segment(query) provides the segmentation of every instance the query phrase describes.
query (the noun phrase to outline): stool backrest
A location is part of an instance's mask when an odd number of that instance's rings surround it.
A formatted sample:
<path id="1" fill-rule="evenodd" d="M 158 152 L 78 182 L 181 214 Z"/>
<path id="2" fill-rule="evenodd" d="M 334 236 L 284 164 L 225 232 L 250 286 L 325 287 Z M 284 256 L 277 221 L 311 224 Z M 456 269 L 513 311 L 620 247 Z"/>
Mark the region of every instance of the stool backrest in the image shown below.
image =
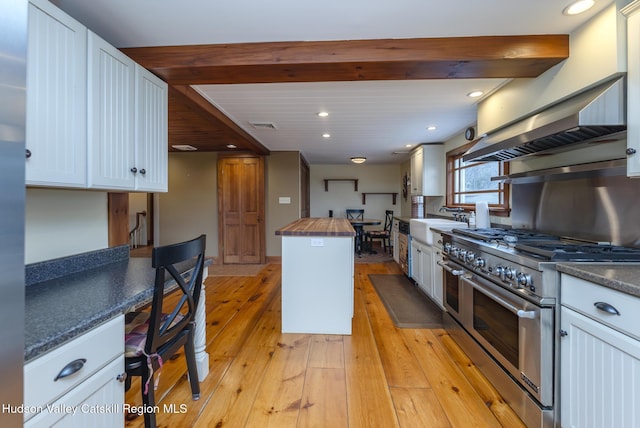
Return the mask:
<path id="1" fill-rule="evenodd" d="M 346 211 L 346 215 L 347 219 L 353 219 L 362 220 L 364 216 L 364 209 L 347 209 Z"/>
<path id="2" fill-rule="evenodd" d="M 180 243 L 154 248 L 152 252 L 152 267 L 156 269 L 154 290 L 145 351 L 148 355 L 155 353 L 162 346 L 171 341 L 181 333 L 188 324 L 192 324 L 200 296 L 204 265 L 204 256 L 206 244 L 206 236 L 202 235 L 195 239 Z M 177 285 L 178 289 L 173 292 L 180 296 L 174 306 L 165 308 L 167 288 Z M 179 272 L 192 265 L 194 267 L 183 276 Z"/>
<path id="3" fill-rule="evenodd" d="M 390 233 L 391 231 L 393 220 L 393 210 L 386 210 L 385 213 L 385 217 L 384 230 Z"/>

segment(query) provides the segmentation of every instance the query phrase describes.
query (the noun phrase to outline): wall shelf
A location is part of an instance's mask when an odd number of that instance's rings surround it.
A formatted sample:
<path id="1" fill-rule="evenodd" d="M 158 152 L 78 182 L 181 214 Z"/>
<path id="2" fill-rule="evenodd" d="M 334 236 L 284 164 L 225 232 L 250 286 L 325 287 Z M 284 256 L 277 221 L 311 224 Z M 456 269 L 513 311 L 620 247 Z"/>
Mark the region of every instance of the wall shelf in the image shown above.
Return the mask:
<path id="1" fill-rule="evenodd" d="M 340 178 L 333 178 L 331 179 L 324 179 L 325 189 L 325 191 L 328 191 L 328 183 L 331 181 L 350 181 L 354 182 L 354 191 L 358 192 L 358 179 Z"/>
<path id="2" fill-rule="evenodd" d="M 366 195 L 391 195 L 392 197 L 392 201 L 393 205 L 396 205 L 397 197 L 398 193 L 396 192 L 368 192 L 364 193 L 363 191 L 362 196 L 362 204 L 365 205 L 366 203 Z"/>

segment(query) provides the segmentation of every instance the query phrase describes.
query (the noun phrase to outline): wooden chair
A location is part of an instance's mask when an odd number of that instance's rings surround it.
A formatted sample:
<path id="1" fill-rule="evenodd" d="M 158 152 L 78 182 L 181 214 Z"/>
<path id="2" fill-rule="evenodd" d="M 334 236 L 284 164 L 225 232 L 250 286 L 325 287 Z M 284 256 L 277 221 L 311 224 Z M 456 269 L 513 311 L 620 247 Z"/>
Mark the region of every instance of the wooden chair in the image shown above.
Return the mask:
<path id="1" fill-rule="evenodd" d="M 181 243 L 154 248 L 152 252 L 152 267 L 156 269 L 153 296 L 150 311 L 131 312 L 125 315 L 125 369 L 127 376 L 125 383 L 125 391 L 131 387 L 131 376 L 141 376 L 142 401 L 146 408 L 151 408 L 155 405 L 154 390 L 156 385 L 153 374 L 161 368 L 163 361 L 167 361 L 182 348 L 184 348 L 193 400 L 199 399 L 200 391 L 194 348 L 195 312 L 199 301 L 202 283 L 206 237 L 202 235 L 195 239 Z M 144 412 L 145 428 L 156 428 L 156 418 L 153 412 Z M 165 299 L 166 289 L 177 285 L 177 290 L 171 292 L 171 300 Z M 192 265 L 192 269 L 185 273 L 184 277 L 179 274 Z M 175 306 L 168 304 L 176 300 Z"/>
<path id="2" fill-rule="evenodd" d="M 347 209 L 346 211 L 346 215 L 347 219 L 360 220 L 362 220 L 364 216 L 364 209 Z"/>
<path id="3" fill-rule="evenodd" d="M 373 241 L 379 238 L 382 242 L 385 253 L 391 250 L 391 231 L 393 220 L 393 210 L 385 210 L 385 219 L 384 228 L 381 230 L 369 230 L 365 232 L 365 238 L 369 247 L 372 248 Z"/>

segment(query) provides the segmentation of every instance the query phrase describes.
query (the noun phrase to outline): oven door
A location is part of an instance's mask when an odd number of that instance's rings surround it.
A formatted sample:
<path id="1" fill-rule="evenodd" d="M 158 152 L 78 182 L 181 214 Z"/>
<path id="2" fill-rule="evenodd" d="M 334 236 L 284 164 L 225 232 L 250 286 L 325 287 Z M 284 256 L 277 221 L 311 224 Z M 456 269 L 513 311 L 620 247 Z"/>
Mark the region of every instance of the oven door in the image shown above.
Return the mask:
<path id="1" fill-rule="evenodd" d="M 554 312 L 553 307 L 541 307 L 477 275 L 460 276 L 463 298 L 462 311 L 470 315 L 464 318 L 463 326 L 481 345 L 498 362 L 528 391 L 544 406 L 553 406 L 553 324 Z"/>
<path id="2" fill-rule="evenodd" d="M 443 271 L 443 303 L 445 308 L 456 320 L 462 324 L 464 323 L 463 318 L 462 304 L 463 300 L 463 292 L 462 285 L 459 278 L 467 272 L 460 266 L 452 262 L 445 256 L 441 262 L 439 260 L 438 265 L 442 267 Z"/>

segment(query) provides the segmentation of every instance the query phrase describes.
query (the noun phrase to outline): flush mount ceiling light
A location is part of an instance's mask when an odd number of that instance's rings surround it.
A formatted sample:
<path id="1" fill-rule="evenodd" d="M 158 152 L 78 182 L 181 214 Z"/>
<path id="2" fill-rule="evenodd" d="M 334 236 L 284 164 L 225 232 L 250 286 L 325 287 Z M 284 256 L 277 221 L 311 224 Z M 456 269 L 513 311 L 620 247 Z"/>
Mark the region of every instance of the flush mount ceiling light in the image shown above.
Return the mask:
<path id="1" fill-rule="evenodd" d="M 409 148 L 413 146 L 412 144 L 405 144 L 404 146 L 405 148 Z"/>
<path id="2" fill-rule="evenodd" d="M 320 117 L 328 117 L 329 115 L 329 113 L 325 111 L 322 111 L 317 113 L 317 115 Z"/>
<path id="3" fill-rule="evenodd" d="M 173 148 L 182 151 L 196 151 L 197 149 L 196 147 L 189 145 L 172 145 Z"/>
<path id="4" fill-rule="evenodd" d="M 584 12 L 589 9 L 594 5 L 595 1 L 593 0 L 577 0 L 569 5 L 563 10 L 563 14 L 568 16 L 572 15 L 576 15 Z"/>
<path id="5" fill-rule="evenodd" d="M 322 136 L 324 138 L 329 138 L 332 136 L 328 133 L 323 133 Z"/>
<path id="6" fill-rule="evenodd" d="M 352 163 L 360 164 L 364 163 L 367 159 L 366 157 L 351 157 L 350 159 Z"/>
<path id="7" fill-rule="evenodd" d="M 433 131 L 437 129 L 436 126 L 432 125 L 428 126 L 426 129 L 429 131 Z"/>
<path id="8" fill-rule="evenodd" d="M 469 97 L 474 98 L 481 97 L 479 96 L 483 95 L 483 91 L 477 90 L 475 91 L 470 92 L 466 95 Z"/>
<path id="9" fill-rule="evenodd" d="M 237 147 L 236 145 L 232 144 L 227 144 L 226 147 L 230 149 L 236 149 Z"/>

